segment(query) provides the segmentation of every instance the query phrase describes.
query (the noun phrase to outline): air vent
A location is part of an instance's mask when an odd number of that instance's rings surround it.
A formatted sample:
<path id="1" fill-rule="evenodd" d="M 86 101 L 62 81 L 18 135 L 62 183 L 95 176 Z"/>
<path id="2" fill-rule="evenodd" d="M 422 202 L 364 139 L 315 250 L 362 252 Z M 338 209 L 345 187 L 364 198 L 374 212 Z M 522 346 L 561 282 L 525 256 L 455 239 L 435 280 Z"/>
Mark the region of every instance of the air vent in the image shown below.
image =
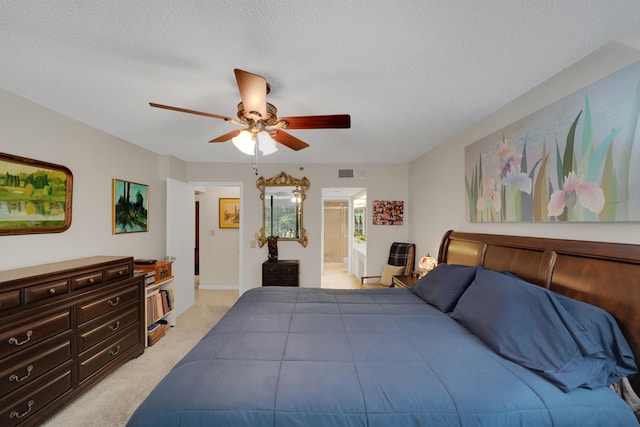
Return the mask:
<path id="1" fill-rule="evenodd" d="M 354 176 L 354 170 L 352 169 L 339 169 L 338 173 L 338 177 L 341 178 L 353 178 Z"/>

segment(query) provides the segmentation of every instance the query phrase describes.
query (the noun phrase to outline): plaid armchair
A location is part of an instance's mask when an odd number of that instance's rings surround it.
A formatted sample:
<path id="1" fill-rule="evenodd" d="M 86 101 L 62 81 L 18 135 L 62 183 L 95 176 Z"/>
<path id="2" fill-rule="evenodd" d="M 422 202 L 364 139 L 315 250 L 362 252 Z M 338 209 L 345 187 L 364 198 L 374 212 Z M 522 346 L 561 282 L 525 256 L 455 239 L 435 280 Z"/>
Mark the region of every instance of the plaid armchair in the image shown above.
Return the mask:
<path id="1" fill-rule="evenodd" d="M 361 288 L 370 288 L 389 287 L 393 286 L 392 281 L 392 276 L 397 275 L 408 275 L 413 271 L 415 264 L 415 244 L 409 243 L 394 242 L 391 247 L 387 265 L 383 269 L 382 275 L 374 276 L 361 276 Z M 375 282 L 364 282 L 370 279 L 379 279 Z"/>

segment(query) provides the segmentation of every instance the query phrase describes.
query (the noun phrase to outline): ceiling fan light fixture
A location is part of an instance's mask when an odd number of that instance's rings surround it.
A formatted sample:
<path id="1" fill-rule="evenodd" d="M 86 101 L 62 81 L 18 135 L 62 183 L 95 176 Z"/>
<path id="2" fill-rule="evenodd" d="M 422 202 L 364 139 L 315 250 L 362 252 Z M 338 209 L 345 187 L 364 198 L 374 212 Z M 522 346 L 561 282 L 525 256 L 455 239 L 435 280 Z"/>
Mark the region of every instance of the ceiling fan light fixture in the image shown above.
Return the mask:
<path id="1" fill-rule="evenodd" d="M 244 130 L 243 129 L 236 137 L 232 138 L 232 142 L 236 147 L 239 150 L 243 153 L 249 155 L 255 155 L 255 141 L 253 137 L 251 132 Z"/>
<path id="2" fill-rule="evenodd" d="M 258 133 L 257 137 L 258 143 L 258 147 L 261 152 L 265 156 L 275 153 L 278 149 L 276 143 L 270 136 L 267 131 L 263 131 Z"/>

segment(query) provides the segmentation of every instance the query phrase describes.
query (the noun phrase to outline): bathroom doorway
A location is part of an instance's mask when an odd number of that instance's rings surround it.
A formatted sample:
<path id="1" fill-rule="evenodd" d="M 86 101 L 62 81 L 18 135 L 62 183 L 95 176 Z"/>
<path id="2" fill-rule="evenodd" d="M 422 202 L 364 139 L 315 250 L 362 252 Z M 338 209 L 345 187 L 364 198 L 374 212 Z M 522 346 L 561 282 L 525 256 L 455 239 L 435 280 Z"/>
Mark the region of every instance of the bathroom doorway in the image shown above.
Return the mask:
<path id="1" fill-rule="evenodd" d="M 322 188 L 323 199 L 322 224 L 323 233 L 322 250 L 322 279 L 321 288 L 344 288 L 348 289 L 359 288 L 359 283 L 352 273 L 352 261 L 353 239 L 355 227 L 353 212 L 353 199 L 367 191 L 362 188 Z"/>

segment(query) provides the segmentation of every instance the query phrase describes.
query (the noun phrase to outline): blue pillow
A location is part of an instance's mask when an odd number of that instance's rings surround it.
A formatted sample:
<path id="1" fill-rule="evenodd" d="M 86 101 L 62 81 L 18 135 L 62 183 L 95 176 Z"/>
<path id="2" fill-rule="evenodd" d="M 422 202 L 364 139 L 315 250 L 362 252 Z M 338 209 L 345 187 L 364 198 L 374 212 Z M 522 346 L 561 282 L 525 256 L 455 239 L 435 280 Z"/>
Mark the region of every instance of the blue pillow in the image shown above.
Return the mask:
<path id="1" fill-rule="evenodd" d="M 591 340 L 599 344 L 606 356 L 605 365 L 601 375 L 586 386 L 591 389 L 599 386 L 607 386 L 616 382 L 624 377 L 634 375 L 637 371 L 634 355 L 615 318 L 609 313 L 599 307 L 555 293 L 553 294 L 563 307 L 584 329 Z M 522 280 L 508 270 L 503 273 Z"/>
<path id="2" fill-rule="evenodd" d="M 462 324 L 498 354 L 538 373 L 565 391 L 592 384 L 594 379 L 601 375 L 605 362 L 604 350 L 589 338 L 585 330 L 564 308 L 550 291 L 504 274 L 479 267 L 475 279 L 460 298 L 451 316 Z"/>
<path id="3" fill-rule="evenodd" d="M 558 294 L 554 294 L 560 303 L 585 329 L 590 338 L 602 347 L 606 357 L 605 366 L 600 377 L 594 379 L 592 384 L 589 384 L 590 388 L 612 384 L 624 377 L 634 375 L 637 371 L 634 355 L 617 322 L 611 314 L 599 307 Z"/>
<path id="4" fill-rule="evenodd" d="M 421 279 L 411 288 L 412 292 L 427 302 L 446 313 L 451 311 L 460 297 L 471 283 L 475 277 L 477 266 L 473 267 L 443 263 L 438 265 Z"/>

